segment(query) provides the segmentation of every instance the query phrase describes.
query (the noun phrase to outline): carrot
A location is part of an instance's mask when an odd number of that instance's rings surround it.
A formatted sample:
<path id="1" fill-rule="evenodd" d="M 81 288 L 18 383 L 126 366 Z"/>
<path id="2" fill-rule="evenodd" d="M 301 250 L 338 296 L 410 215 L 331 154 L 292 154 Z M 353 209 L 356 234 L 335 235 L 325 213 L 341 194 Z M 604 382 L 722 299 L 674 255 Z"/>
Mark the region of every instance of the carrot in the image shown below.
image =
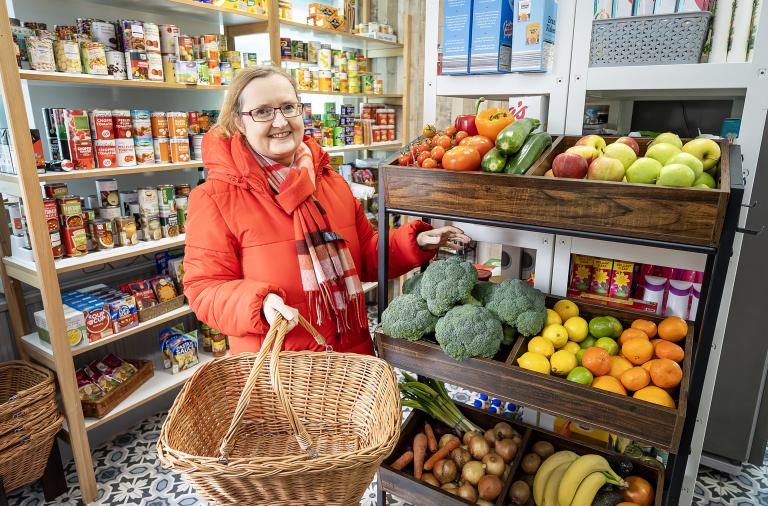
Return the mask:
<path id="1" fill-rule="evenodd" d="M 424 432 L 427 437 L 428 445 L 430 452 L 436 452 L 438 449 L 438 443 L 433 430 L 429 423 L 425 422 L 424 427 Z"/>
<path id="2" fill-rule="evenodd" d="M 414 458 L 414 451 L 409 450 L 404 452 L 401 456 L 390 465 L 391 468 L 397 470 L 402 470 L 406 466 L 412 462 Z"/>
<path id="3" fill-rule="evenodd" d="M 414 456 L 413 460 L 414 468 L 414 478 L 421 479 L 427 447 L 427 438 L 424 433 L 420 433 L 415 436 L 413 444 L 413 452 Z"/>
<path id="4" fill-rule="evenodd" d="M 460 446 L 461 442 L 458 438 L 454 438 L 449 440 L 445 445 L 431 456 L 424 465 L 424 470 L 432 470 L 433 466 L 440 460 L 445 458 L 449 455 L 451 451 Z"/>

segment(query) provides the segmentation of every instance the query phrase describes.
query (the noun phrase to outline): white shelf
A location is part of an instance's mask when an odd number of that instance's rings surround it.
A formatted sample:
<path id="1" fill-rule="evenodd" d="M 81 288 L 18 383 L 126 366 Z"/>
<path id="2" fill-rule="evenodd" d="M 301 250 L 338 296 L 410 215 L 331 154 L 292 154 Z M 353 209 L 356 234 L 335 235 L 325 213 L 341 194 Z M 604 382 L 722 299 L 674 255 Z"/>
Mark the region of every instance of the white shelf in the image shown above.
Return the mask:
<path id="1" fill-rule="evenodd" d="M 179 308 L 168 312 L 158 317 L 138 324 L 137 326 L 130 329 L 93 342 L 84 342 L 70 349 L 73 356 L 81 354 L 160 325 L 167 322 L 184 316 L 193 312 L 189 305 L 185 304 Z M 26 349 L 37 358 L 48 361 L 49 365 L 53 363 L 53 352 L 50 344 L 42 340 L 37 332 L 22 336 L 22 341 Z"/>
<path id="2" fill-rule="evenodd" d="M 216 21 L 225 25 L 234 25 L 267 22 L 267 15 L 253 14 L 203 3 L 192 0 L 154 0 L 150 1 L 142 0 L 88 0 L 92 3 L 116 6 L 133 9 L 139 12 L 151 12 L 169 16 L 169 22 L 174 22 L 173 15 L 193 16 L 202 21 Z M 88 13 L 93 17 L 98 17 L 97 13 Z"/>
<path id="3" fill-rule="evenodd" d="M 19 77 L 24 80 L 44 85 L 65 86 L 72 86 L 95 85 L 115 87 L 142 88 L 164 89 L 211 90 L 225 91 L 227 86 L 220 85 L 191 85 L 179 83 L 160 81 L 116 79 L 111 76 L 80 74 L 57 72 L 49 72 L 19 69 Z"/>
<path id="4" fill-rule="evenodd" d="M 377 143 L 373 143 L 368 145 L 357 144 L 357 145 L 334 146 L 324 147 L 322 148 L 328 153 L 336 153 L 363 150 L 395 150 L 403 146 L 402 141 L 396 141 L 390 141 Z"/>
<path id="5" fill-rule="evenodd" d="M 732 90 L 742 90 L 747 87 L 757 71 L 751 63 L 721 64 L 699 63 L 701 64 L 598 67 L 589 67 L 587 74 L 587 90 L 619 91 L 646 90 L 666 91 L 673 90 L 713 90 L 727 93 Z"/>
<path id="6" fill-rule="evenodd" d="M 102 168 L 64 172 L 51 171 L 38 175 L 40 181 L 61 181 L 75 179 L 82 179 L 131 174 L 155 172 L 192 169 L 204 166 L 202 160 L 192 160 L 194 161 L 179 163 L 158 163 L 150 165 L 127 167 Z"/>
<path id="7" fill-rule="evenodd" d="M 505 100 L 514 95 L 548 95 L 554 92 L 557 82 L 556 76 L 550 72 L 537 73 L 483 74 L 457 75 L 440 75 L 436 77 L 436 96 L 471 98 L 485 97 L 489 99 Z"/>

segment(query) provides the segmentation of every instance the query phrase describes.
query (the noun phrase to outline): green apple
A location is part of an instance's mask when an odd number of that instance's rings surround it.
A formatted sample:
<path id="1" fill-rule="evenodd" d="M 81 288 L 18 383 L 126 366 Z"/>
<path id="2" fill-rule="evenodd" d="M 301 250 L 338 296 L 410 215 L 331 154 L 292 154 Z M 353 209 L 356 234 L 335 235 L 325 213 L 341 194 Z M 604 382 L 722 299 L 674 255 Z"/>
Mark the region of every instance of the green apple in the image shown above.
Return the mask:
<path id="1" fill-rule="evenodd" d="M 693 187 L 695 188 L 710 189 L 711 189 L 710 187 L 703 183 L 699 184 L 695 184 Z"/>
<path id="2" fill-rule="evenodd" d="M 680 164 L 670 164 L 662 167 L 659 177 L 656 183 L 657 185 L 683 187 L 688 187 L 692 186 L 695 180 L 694 170 L 686 165 Z"/>
<path id="3" fill-rule="evenodd" d="M 600 156 L 600 151 L 596 148 L 591 146 L 583 145 L 576 145 L 569 148 L 564 152 L 569 153 L 573 153 L 584 158 L 588 165 L 590 163 L 595 159 Z"/>
<path id="4" fill-rule="evenodd" d="M 626 169 L 638 158 L 632 148 L 626 144 L 620 143 L 612 143 L 605 148 L 603 152 L 604 156 L 611 158 L 614 158 L 622 162 L 625 169 Z"/>
<path id="5" fill-rule="evenodd" d="M 680 148 L 671 144 L 665 143 L 660 143 L 649 147 L 644 156 L 652 158 L 658 161 L 663 165 L 666 165 L 668 160 L 677 154 L 681 152 Z"/>
<path id="6" fill-rule="evenodd" d="M 680 163 L 688 166 L 693 169 L 694 173 L 697 178 L 703 173 L 703 163 L 695 156 L 686 152 L 682 152 L 675 155 L 668 160 L 667 160 L 666 164 L 671 164 Z"/>
<path id="7" fill-rule="evenodd" d="M 577 141 L 575 145 L 581 145 L 590 146 L 596 149 L 601 153 L 606 146 L 606 142 L 601 136 L 592 134 L 582 137 Z"/>
<path id="8" fill-rule="evenodd" d="M 587 179 L 597 180 L 614 181 L 619 182 L 623 180 L 625 172 L 625 168 L 621 161 L 613 158 L 602 156 L 593 161 L 588 168 Z"/>
<path id="9" fill-rule="evenodd" d="M 658 161 L 652 158 L 645 157 L 641 157 L 631 164 L 626 173 L 626 178 L 628 182 L 637 183 L 654 184 L 657 180 L 663 165 Z"/>
<path id="10" fill-rule="evenodd" d="M 697 138 L 688 142 L 682 147 L 682 151 L 692 154 L 702 161 L 704 170 L 708 171 L 716 165 L 720 159 L 721 155 L 720 147 L 717 142 L 706 138 Z"/>
<path id="11" fill-rule="evenodd" d="M 649 147 L 658 144 L 662 143 L 666 143 L 671 144 L 679 148 L 682 148 L 683 144 L 679 136 L 671 132 L 667 132 L 659 135 L 649 144 Z"/>
<path id="12" fill-rule="evenodd" d="M 708 173 L 704 172 L 698 176 L 694 182 L 694 186 L 701 187 L 702 184 L 707 187 L 713 189 L 718 188 L 715 179 Z"/>

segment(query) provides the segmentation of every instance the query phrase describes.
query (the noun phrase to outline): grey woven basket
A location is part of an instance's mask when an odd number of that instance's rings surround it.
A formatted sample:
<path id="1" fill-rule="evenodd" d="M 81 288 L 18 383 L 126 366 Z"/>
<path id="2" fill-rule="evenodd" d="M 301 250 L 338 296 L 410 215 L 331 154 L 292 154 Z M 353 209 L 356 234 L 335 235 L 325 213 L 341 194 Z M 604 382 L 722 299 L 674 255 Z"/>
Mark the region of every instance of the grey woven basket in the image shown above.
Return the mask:
<path id="1" fill-rule="evenodd" d="M 706 37 L 711 16 L 711 12 L 682 13 L 597 20 L 593 20 L 590 55 L 590 66 L 614 66 L 698 63 Z"/>

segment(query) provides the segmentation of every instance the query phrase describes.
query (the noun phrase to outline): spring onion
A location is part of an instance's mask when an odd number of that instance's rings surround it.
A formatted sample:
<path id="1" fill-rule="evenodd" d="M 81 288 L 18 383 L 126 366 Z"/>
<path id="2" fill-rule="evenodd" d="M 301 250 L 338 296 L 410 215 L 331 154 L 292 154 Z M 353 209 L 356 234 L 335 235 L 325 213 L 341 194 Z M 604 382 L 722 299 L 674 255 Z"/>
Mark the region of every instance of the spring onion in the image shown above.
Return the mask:
<path id="1" fill-rule="evenodd" d="M 443 382 L 430 379 L 421 382 L 407 373 L 403 373 L 405 380 L 399 386 L 403 398 L 402 405 L 419 410 L 449 426 L 460 435 L 468 431 L 477 431 L 482 433 L 482 429 L 474 424 L 463 415 L 449 396 Z"/>

